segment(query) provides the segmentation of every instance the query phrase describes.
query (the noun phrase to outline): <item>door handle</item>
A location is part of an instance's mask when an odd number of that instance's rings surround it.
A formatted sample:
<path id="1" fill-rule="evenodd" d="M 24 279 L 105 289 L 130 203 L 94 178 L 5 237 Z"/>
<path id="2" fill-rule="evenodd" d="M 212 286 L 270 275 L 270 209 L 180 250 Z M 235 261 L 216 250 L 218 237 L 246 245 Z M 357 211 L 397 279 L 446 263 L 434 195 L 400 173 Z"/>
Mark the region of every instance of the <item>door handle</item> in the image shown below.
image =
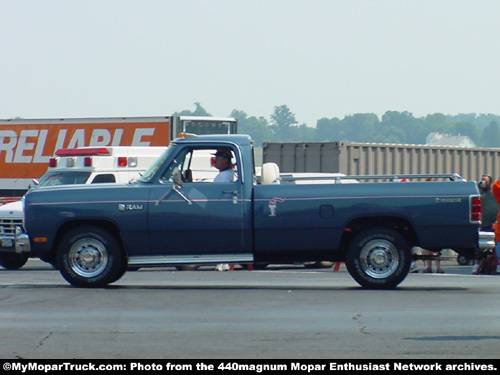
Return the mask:
<path id="1" fill-rule="evenodd" d="M 223 190 L 223 193 L 226 194 L 233 194 L 233 198 L 232 201 L 235 206 L 238 202 L 238 191 L 236 190 Z"/>

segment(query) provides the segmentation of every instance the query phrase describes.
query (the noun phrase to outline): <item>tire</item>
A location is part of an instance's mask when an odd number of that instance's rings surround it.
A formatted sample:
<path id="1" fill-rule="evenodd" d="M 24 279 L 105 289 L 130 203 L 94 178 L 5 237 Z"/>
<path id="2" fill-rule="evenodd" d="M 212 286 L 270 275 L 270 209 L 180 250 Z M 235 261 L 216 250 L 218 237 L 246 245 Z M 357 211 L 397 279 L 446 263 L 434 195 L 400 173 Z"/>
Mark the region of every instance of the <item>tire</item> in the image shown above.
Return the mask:
<path id="1" fill-rule="evenodd" d="M 269 263 L 260 262 L 256 262 L 252 264 L 254 270 L 263 270 L 267 268 L 269 264 Z"/>
<path id="2" fill-rule="evenodd" d="M 108 284 L 113 283 L 121 278 L 126 272 L 131 270 L 133 271 L 137 271 L 141 268 L 140 267 L 136 267 L 132 269 L 130 268 L 128 268 L 128 263 L 127 259 L 123 258 L 121 267 L 116 275 L 112 278 Z"/>
<path id="3" fill-rule="evenodd" d="M 464 255 L 460 255 L 460 253 L 457 257 L 457 263 L 460 265 L 469 265 L 474 261 L 468 257 Z"/>
<path id="4" fill-rule="evenodd" d="M 186 265 L 182 266 L 176 266 L 176 269 L 179 271 L 194 271 L 198 270 L 200 266 L 198 265 Z"/>
<path id="5" fill-rule="evenodd" d="M 394 288 L 405 279 L 409 272 L 411 261 L 411 253 L 408 241 L 400 234 L 396 231 L 389 228 L 380 227 L 365 230 L 359 233 L 354 237 L 349 246 L 346 258 L 346 266 L 349 273 L 354 280 L 363 287 L 369 289 L 390 289 Z"/>
<path id="6" fill-rule="evenodd" d="M 0 265 L 6 269 L 11 270 L 15 270 L 19 269 L 24 266 L 27 262 L 29 257 L 28 256 L 24 254 L 13 253 L 11 254 L 0 254 Z"/>
<path id="7" fill-rule="evenodd" d="M 50 254 L 44 254 L 44 255 L 39 257 L 41 260 L 53 266 L 53 268 L 57 269 L 57 264 L 56 255 L 52 253 Z"/>
<path id="8" fill-rule="evenodd" d="M 335 262 L 321 261 L 317 261 L 315 262 L 308 262 L 304 263 L 304 266 L 307 268 L 313 269 L 328 268 L 333 267 L 334 263 Z"/>
<path id="9" fill-rule="evenodd" d="M 57 257 L 57 264 L 61 274 L 71 285 L 78 287 L 103 287 L 117 280 L 123 275 L 126 270 L 124 255 L 118 241 L 112 234 L 107 231 L 95 226 L 82 226 L 72 230 L 65 235 L 58 246 Z"/>

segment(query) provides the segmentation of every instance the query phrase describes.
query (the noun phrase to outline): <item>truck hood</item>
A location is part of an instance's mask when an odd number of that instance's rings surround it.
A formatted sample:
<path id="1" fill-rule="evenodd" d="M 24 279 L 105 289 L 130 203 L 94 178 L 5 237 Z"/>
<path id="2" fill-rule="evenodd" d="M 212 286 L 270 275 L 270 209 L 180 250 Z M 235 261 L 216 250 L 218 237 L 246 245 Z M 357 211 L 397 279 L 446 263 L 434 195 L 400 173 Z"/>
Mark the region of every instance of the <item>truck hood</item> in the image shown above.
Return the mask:
<path id="1" fill-rule="evenodd" d="M 22 202 L 20 199 L 19 201 L 13 202 L 0 206 L 0 218 L 7 219 L 18 218 L 22 218 L 23 216 L 23 209 Z"/>
<path id="2" fill-rule="evenodd" d="M 118 183 L 101 183 L 97 184 L 85 184 L 65 185 L 41 187 L 28 191 L 25 196 L 25 207 L 35 204 L 63 204 L 104 201 L 111 201 L 127 199 L 134 199 L 139 191 L 142 192 L 138 195 L 142 198 L 150 190 L 146 189 L 134 189 L 138 186 L 137 183 L 122 184 Z"/>

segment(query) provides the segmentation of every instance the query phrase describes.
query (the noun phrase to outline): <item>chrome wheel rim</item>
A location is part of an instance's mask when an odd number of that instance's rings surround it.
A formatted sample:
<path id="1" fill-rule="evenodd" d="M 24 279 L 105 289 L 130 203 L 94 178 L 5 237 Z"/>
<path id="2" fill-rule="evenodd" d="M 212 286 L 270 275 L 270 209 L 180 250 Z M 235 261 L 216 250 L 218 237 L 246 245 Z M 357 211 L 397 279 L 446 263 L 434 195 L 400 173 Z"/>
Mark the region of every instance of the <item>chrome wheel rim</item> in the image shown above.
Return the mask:
<path id="1" fill-rule="evenodd" d="M 109 260 L 107 251 L 105 245 L 99 240 L 91 238 L 85 238 L 74 243 L 68 254 L 68 260 L 69 266 L 73 272 L 80 276 L 90 278 L 99 275 L 106 267 Z"/>
<path id="2" fill-rule="evenodd" d="M 388 277 L 394 273 L 399 264 L 400 260 L 398 251 L 392 242 L 382 239 L 375 239 L 365 244 L 361 250 L 360 255 L 360 264 L 364 272 L 371 277 L 376 278 L 384 278 Z"/>

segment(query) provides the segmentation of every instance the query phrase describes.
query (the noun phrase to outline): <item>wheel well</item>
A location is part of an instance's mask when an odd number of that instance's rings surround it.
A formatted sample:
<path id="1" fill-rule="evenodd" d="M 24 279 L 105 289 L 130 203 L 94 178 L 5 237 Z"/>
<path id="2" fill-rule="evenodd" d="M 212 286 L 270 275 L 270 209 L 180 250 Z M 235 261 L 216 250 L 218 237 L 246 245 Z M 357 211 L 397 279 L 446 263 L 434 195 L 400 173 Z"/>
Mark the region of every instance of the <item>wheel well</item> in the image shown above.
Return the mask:
<path id="1" fill-rule="evenodd" d="M 93 225 L 101 228 L 111 233 L 116 239 L 124 252 L 125 256 L 127 255 L 124 244 L 122 240 L 117 226 L 110 222 L 103 220 L 77 220 L 75 221 L 67 222 L 59 228 L 56 234 L 54 243 L 52 249 L 53 253 L 56 253 L 60 242 L 65 234 L 71 230 L 80 226 Z"/>
<path id="2" fill-rule="evenodd" d="M 351 222 L 345 227 L 340 246 L 340 247 L 344 256 L 353 237 L 358 233 L 368 228 L 377 227 L 386 227 L 397 231 L 407 240 L 412 248 L 417 242 L 417 236 L 410 222 L 405 219 L 398 217 L 365 217 L 356 219 Z"/>

